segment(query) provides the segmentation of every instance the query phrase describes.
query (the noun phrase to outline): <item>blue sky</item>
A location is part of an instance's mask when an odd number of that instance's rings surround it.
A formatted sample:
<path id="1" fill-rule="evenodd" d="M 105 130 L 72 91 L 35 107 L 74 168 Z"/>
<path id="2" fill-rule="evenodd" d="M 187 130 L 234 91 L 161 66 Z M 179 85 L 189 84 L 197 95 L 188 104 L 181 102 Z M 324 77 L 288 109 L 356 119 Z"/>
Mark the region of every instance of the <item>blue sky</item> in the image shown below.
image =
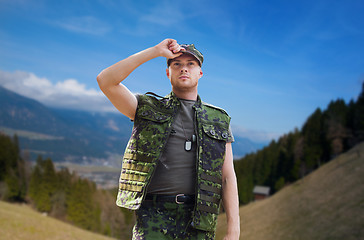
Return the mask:
<path id="1" fill-rule="evenodd" d="M 166 38 L 173 38 L 182 43 L 193 43 L 204 54 L 203 77 L 200 81 L 199 92 L 203 100 L 226 109 L 232 117 L 233 130 L 235 134 L 260 142 L 270 140 L 301 126 L 311 113 L 318 107 L 325 108 L 330 101 L 340 98 L 348 101 L 357 97 L 364 79 L 364 2 L 351 0 L 341 1 L 315 0 L 295 1 L 131 1 L 102 0 L 98 1 L 64 1 L 0 0 L 0 85 L 49 105 L 99 111 L 109 111 L 113 109 L 98 89 L 96 77 L 101 70 L 128 56 L 158 43 Z M 165 73 L 165 59 L 157 58 L 145 64 L 132 73 L 124 83 L 131 91 L 141 93 L 152 91 L 162 95 L 170 93 L 170 85 Z"/>

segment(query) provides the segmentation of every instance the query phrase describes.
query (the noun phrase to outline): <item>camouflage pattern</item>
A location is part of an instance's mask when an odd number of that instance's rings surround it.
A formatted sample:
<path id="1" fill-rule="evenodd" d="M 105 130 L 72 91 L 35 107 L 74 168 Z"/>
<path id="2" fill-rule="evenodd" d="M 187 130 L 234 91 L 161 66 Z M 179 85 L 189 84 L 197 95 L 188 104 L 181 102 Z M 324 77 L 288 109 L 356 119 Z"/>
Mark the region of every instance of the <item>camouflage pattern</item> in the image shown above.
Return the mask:
<path id="1" fill-rule="evenodd" d="M 125 151 L 119 184 L 119 190 L 116 202 L 118 206 L 134 210 L 138 209 L 143 201 L 147 187 L 154 172 L 157 163 L 162 153 L 169 136 L 172 129 L 172 124 L 179 109 L 180 103 L 178 99 L 173 92 L 161 99 L 146 95 L 138 95 L 138 106 L 131 138 Z M 221 172 L 225 154 L 225 146 L 227 141 L 231 141 L 232 137 L 229 132 L 229 128 L 230 118 L 224 110 L 202 102 L 199 96 L 193 108 L 195 109 L 196 127 L 198 133 L 197 140 L 197 159 L 196 163 L 197 173 L 195 206 L 192 215 L 191 225 L 197 229 L 208 231 L 215 231 L 222 193 Z"/>
<path id="2" fill-rule="evenodd" d="M 211 240 L 215 239 L 215 232 L 203 231 L 193 228 L 190 224 L 191 220 L 191 216 L 193 209 L 193 205 L 187 204 L 179 204 L 167 202 L 161 202 L 145 201 L 136 212 L 136 223 L 133 229 L 133 240 L 154 239 L 162 240 L 166 239 L 193 240 Z"/>
<path id="3" fill-rule="evenodd" d="M 204 59 L 203 55 L 200 51 L 195 48 L 194 44 L 180 44 L 180 48 L 181 47 L 185 49 L 184 53 L 187 53 L 192 55 L 197 59 L 200 66 L 201 68 Z M 171 62 L 172 59 L 167 59 L 167 66 L 169 66 Z"/>
<path id="4" fill-rule="evenodd" d="M 194 212 L 192 224 L 195 228 L 203 230 L 215 231 L 216 227 L 222 193 L 222 166 L 224 161 L 226 142 L 232 140 L 229 130 L 230 117 L 226 113 L 224 110 L 208 104 L 201 104 L 194 107 L 197 121 L 198 141 L 198 161 L 197 196 L 196 208 Z"/>

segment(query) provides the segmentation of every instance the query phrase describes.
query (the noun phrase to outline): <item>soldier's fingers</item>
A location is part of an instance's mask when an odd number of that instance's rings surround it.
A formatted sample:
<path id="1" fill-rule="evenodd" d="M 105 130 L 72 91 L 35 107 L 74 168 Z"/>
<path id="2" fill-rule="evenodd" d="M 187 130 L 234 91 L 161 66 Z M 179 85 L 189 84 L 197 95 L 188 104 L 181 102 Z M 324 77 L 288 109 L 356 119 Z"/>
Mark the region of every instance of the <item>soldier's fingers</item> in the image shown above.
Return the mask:
<path id="1" fill-rule="evenodd" d="M 185 48 L 181 47 L 180 46 L 180 51 L 178 52 L 185 52 L 187 50 Z"/>
<path id="2" fill-rule="evenodd" d="M 173 50 L 173 53 L 177 53 L 184 52 L 187 50 L 185 48 L 181 47 L 178 45 L 179 46 L 175 48 L 177 49 Z"/>
<path id="3" fill-rule="evenodd" d="M 176 42 L 178 41 L 173 41 L 169 46 L 169 50 L 173 52 L 174 53 L 176 53 L 180 51 L 181 49 L 180 45 Z"/>

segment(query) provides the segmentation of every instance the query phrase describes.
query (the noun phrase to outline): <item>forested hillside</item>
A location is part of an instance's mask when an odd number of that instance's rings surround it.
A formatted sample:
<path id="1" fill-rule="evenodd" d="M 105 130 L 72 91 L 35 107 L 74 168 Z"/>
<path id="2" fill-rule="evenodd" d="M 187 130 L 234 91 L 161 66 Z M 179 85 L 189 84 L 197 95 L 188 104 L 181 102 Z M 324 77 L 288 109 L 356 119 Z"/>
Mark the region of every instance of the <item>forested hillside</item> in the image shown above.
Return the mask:
<path id="1" fill-rule="evenodd" d="M 337 157 L 302 179 L 284 188 L 273 196 L 264 200 L 251 203 L 240 207 L 240 218 L 241 230 L 240 239 L 245 240 L 360 240 L 364 239 L 364 159 L 364 142 L 358 144 L 345 153 L 341 154 Z M 222 240 L 226 232 L 226 214 L 221 214 L 218 219 L 218 223 L 216 240 Z"/>
<path id="2" fill-rule="evenodd" d="M 66 168 L 60 171 L 56 171 L 51 159 L 44 159 L 40 156 L 37 160 L 35 166 L 31 168 L 29 164 L 20 157 L 18 144 L 16 136 L 12 139 L 6 135 L 0 134 L 0 199 L 12 202 L 28 202 L 38 211 L 88 230 L 121 239 L 126 239 L 130 237 L 130 230 L 133 224 L 133 214 L 127 210 L 117 207 L 115 203 L 116 190 L 107 190 L 97 189 L 95 183 L 79 177 L 74 173 L 70 173 Z"/>
<path id="3" fill-rule="evenodd" d="M 297 129 L 280 137 L 277 141 L 273 141 L 266 147 L 254 153 L 248 155 L 234 163 L 238 180 L 239 198 L 242 204 L 249 203 L 253 198 L 253 189 L 255 185 L 262 185 L 269 186 L 272 193 L 276 192 L 286 185 L 300 179 L 332 159 L 339 154 L 344 152 L 351 148 L 358 143 L 364 140 L 364 82 L 363 88 L 359 96 L 356 101 L 352 100 L 348 103 L 341 99 L 330 102 L 325 110 L 317 109 L 307 120 L 301 129 Z"/>

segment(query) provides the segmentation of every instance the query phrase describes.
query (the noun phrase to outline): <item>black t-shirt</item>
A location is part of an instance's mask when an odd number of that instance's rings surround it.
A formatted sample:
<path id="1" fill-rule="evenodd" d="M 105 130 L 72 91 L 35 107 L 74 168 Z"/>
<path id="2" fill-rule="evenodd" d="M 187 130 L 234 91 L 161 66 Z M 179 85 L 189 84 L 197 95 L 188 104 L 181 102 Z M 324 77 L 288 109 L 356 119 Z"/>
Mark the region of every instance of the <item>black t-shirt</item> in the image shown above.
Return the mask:
<path id="1" fill-rule="evenodd" d="M 165 148 L 160 160 L 157 165 L 156 169 L 149 186 L 147 192 L 153 194 L 161 194 L 174 195 L 182 193 L 185 194 L 194 194 L 196 175 L 196 168 L 195 164 L 196 158 L 196 141 L 193 141 L 194 129 L 194 111 L 192 107 L 195 103 L 195 101 L 185 100 L 181 100 L 181 107 L 172 126 L 172 130 Z M 186 152 L 185 147 L 186 141 L 191 141 L 191 150 Z"/>
<path id="2" fill-rule="evenodd" d="M 197 135 L 194 128 L 194 110 L 192 107 L 195 103 L 195 101 L 180 99 L 181 107 L 172 126 L 172 130 L 165 148 L 160 160 L 157 164 L 154 175 L 153 174 L 149 187 L 148 185 L 147 193 L 152 194 L 164 194 L 168 195 L 187 194 L 195 194 L 196 170 L 196 150 L 197 142 L 193 135 Z M 191 141 L 191 150 L 186 151 L 186 141 Z"/>

